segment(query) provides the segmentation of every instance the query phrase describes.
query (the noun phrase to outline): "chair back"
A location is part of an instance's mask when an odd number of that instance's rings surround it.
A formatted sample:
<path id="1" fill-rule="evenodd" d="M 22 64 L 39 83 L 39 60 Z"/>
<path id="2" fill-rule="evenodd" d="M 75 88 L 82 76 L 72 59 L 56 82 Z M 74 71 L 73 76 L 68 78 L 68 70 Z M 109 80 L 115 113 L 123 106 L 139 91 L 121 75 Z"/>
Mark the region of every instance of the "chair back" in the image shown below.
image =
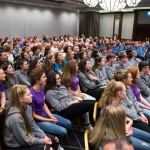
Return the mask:
<path id="1" fill-rule="evenodd" d="M 89 150 L 89 137 L 88 139 L 89 134 L 89 130 L 86 130 L 84 134 L 84 138 L 85 146 L 85 150 Z"/>

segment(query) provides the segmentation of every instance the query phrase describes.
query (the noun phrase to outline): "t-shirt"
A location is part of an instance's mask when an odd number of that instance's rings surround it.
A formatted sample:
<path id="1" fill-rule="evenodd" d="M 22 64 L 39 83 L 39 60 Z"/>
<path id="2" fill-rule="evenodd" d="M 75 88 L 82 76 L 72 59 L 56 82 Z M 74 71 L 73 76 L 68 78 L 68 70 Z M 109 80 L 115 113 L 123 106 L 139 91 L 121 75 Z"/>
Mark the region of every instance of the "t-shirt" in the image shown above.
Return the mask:
<path id="1" fill-rule="evenodd" d="M 77 72 L 74 76 L 74 80 L 72 81 L 74 81 L 72 90 L 75 92 L 76 91 L 77 91 L 79 83 L 79 80 Z"/>
<path id="2" fill-rule="evenodd" d="M 45 95 L 44 94 L 44 87 L 42 87 L 40 92 L 36 91 L 33 87 L 30 88 L 30 93 L 33 95 L 32 99 L 32 103 L 29 105 L 32 107 L 32 111 L 36 112 L 34 113 L 40 116 L 45 116 L 46 114 L 44 110 Z"/>
<path id="3" fill-rule="evenodd" d="M 4 91 L 4 87 L 1 81 L 0 84 L 0 97 L 1 95 Z"/>

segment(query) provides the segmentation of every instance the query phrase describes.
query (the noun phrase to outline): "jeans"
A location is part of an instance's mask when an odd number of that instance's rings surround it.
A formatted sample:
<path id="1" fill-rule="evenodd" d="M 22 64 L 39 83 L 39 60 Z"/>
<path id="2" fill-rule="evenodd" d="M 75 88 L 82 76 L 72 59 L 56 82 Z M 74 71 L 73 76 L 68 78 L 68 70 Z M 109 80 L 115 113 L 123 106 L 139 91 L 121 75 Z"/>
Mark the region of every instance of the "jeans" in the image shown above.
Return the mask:
<path id="1" fill-rule="evenodd" d="M 148 115 L 150 118 L 150 110 L 146 109 L 142 109 L 144 114 Z"/>
<path id="2" fill-rule="evenodd" d="M 6 106 L 7 108 L 9 104 L 9 100 L 6 100 L 5 108 Z"/>
<path id="3" fill-rule="evenodd" d="M 135 150 L 150 150 L 150 134 L 144 131 L 140 130 L 136 128 L 133 128 L 133 134 L 134 135 L 130 136 L 130 140 L 132 141 L 132 144 Z"/>
<path id="4" fill-rule="evenodd" d="M 53 122 L 39 121 L 35 120 L 36 123 L 44 132 L 49 133 L 55 135 L 56 135 L 61 138 L 62 138 L 67 134 L 67 130 L 66 129 L 70 128 L 71 124 L 71 122 L 67 119 L 55 114 L 52 115 L 56 118 L 57 118 L 58 122 L 57 124 L 51 123 Z M 43 117 L 48 118 L 49 118 L 47 115 Z"/>

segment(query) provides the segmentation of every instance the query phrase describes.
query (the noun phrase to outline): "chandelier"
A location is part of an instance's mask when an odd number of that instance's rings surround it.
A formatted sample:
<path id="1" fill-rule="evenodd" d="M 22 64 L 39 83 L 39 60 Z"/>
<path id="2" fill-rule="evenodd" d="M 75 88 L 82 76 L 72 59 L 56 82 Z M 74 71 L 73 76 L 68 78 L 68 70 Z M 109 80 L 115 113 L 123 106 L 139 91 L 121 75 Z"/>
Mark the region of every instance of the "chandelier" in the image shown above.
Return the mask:
<path id="1" fill-rule="evenodd" d="M 141 3 L 141 0 L 140 0 L 127 0 L 127 5 L 130 7 L 134 7 L 138 5 L 140 1 Z"/>
<path id="2" fill-rule="evenodd" d="M 126 5 L 126 4 L 130 7 L 134 7 L 138 5 L 141 0 L 83 0 L 84 3 L 90 7 L 94 7 L 97 6 L 98 3 L 104 10 L 109 11 L 115 11 L 121 9 L 123 9 Z"/>

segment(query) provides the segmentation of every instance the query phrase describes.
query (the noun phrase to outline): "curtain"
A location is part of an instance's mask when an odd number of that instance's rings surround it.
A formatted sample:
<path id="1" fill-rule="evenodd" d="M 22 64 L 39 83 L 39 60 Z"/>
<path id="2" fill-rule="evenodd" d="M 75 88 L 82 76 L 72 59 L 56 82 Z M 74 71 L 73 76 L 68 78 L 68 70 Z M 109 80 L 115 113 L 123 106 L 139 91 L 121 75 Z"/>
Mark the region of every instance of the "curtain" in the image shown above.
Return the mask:
<path id="1" fill-rule="evenodd" d="M 80 37 L 82 33 L 83 34 L 87 37 L 91 37 L 89 36 L 96 37 L 94 36 L 99 37 L 100 35 L 100 13 L 96 12 L 80 12 L 79 21 L 79 33 Z"/>

